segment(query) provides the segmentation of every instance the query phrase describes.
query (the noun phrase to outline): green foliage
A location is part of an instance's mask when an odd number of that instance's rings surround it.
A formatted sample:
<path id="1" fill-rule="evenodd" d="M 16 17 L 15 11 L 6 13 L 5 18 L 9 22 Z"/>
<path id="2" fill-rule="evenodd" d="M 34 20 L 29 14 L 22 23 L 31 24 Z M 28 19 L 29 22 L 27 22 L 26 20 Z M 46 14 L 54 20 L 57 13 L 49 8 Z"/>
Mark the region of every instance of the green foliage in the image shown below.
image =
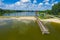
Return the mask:
<path id="1" fill-rule="evenodd" d="M 59 3 L 54 5 L 53 7 L 52 5 L 52 12 L 54 15 L 58 15 L 60 11 L 60 1 Z"/>
<path id="2" fill-rule="evenodd" d="M 51 10 L 46 10 L 47 14 L 52 14 Z"/>

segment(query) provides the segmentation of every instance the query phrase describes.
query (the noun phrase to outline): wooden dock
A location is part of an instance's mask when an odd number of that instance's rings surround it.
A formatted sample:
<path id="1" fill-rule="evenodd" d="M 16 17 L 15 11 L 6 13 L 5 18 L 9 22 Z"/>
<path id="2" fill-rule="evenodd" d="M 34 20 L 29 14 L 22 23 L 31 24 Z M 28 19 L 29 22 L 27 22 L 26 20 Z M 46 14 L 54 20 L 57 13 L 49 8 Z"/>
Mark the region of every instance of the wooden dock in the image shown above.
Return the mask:
<path id="1" fill-rule="evenodd" d="M 49 31 L 42 22 L 37 16 L 36 20 L 37 18 L 37 22 L 39 26 L 39 27 L 41 30 L 42 34 L 49 34 L 50 32 Z"/>

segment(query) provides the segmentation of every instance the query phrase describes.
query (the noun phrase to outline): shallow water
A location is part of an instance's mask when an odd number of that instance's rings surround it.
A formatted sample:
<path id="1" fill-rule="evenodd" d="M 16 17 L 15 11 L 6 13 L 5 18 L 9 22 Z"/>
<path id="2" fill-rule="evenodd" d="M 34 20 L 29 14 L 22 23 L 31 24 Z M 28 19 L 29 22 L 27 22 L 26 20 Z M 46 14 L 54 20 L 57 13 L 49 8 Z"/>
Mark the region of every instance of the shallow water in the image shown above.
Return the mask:
<path id="1" fill-rule="evenodd" d="M 0 20 L 0 40 L 60 40 L 60 24 L 51 22 L 49 23 L 44 24 L 46 25 L 50 32 L 50 34 L 46 35 L 47 34 L 43 35 L 42 34 L 38 25 L 36 21 L 30 20 L 19 20 L 21 21 L 14 19 L 15 20 L 9 19 L 7 20 Z M 33 16 L 34 15 L 35 17 L 35 13 L 34 12 L 33 15 L 32 14 L 33 13 L 28 14 L 30 12 L 24 14 L 23 12 L 23 14 L 21 13 L 22 14 L 18 13 L 11 13 L 7 14 L 7 13 L 2 16 L 21 16 L 19 15 L 23 16 L 27 16 L 26 15 L 28 16 Z M 31 15 L 30 15 L 30 14 L 31 14 Z"/>
<path id="2" fill-rule="evenodd" d="M 2 20 L 4 21 L 0 21 L 0 40 L 30 40 L 34 39 L 38 36 L 40 35 L 38 35 L 40 32 L 40 30 L 37 23 L 31 20 L 22 20 L 24 21 L 20 20 L 22 21 L 12 20 Z M 37 34 L 37 35 L 36 36 L 36 34 Z"/>
<path id="3" fill-rule="evenodd" d="M 46 35 L 47 34 L 43 35 L 42 34 L 36 21 L 30 20 L 20 20 L 20 21 L 13 19 L 15 20 L 10 19 L 12 20 L 1 20 L 0 23 L 0 40 L 60 40 L 60 24 L 55 23 L 51 22 L 52 23 L 46 23 L 46 25 L 48 28 L 50 32 L 50 34 Z"/>

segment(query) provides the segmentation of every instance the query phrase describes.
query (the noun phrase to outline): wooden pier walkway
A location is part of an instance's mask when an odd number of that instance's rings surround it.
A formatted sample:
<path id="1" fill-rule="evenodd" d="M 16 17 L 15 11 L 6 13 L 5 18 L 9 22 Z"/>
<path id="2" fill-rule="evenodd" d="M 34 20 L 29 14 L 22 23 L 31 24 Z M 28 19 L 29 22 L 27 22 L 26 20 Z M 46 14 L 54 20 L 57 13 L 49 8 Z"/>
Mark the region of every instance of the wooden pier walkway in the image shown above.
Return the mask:
<path id="1" fill-rule="evenodd" d="M 42 22 L 38 17 L 36 17 L 37 21 L 38 24 L 40 29 L 41 29 L 42 34 L 49 34 L 50 32 L 49 31 Z"/>

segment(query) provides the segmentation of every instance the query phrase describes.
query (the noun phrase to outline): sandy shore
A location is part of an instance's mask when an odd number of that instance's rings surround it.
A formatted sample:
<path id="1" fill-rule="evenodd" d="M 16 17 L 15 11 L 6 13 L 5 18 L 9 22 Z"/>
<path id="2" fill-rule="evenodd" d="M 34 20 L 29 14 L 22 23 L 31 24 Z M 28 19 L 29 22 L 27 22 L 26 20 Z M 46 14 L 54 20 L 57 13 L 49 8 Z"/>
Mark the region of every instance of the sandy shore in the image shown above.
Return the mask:
<path id="1" fill-rule="evenodd" d="M 36 18 L 34 17 L 10 17 L 8 18 L 0 18 L 0 20 L 7 20 L 14 19 L 19 20 L 23 19 L 32 20 L 36 20 Z"/>
<path id="2" fill-rule="evenodd" d="M 58 19 L 44 19 L 41 21 L 53 22 L 60 23 L 60 20 Z"/>
<path id="3" fill-rule="evenodd" d="M 23 19 L 32 20 L 36 20 L 36 18 L 34 17 L 11 17 L 5 18 L 7 17 L 1 18 L 0 16 L 0 20 L 12 20 L 10 19 L 14 20 L 13 19 L 19 20 L 18 21 Z M 58 19 L 42 19 L 42 21 L 53 22 L 60 23 L 60 20 Z"/>

